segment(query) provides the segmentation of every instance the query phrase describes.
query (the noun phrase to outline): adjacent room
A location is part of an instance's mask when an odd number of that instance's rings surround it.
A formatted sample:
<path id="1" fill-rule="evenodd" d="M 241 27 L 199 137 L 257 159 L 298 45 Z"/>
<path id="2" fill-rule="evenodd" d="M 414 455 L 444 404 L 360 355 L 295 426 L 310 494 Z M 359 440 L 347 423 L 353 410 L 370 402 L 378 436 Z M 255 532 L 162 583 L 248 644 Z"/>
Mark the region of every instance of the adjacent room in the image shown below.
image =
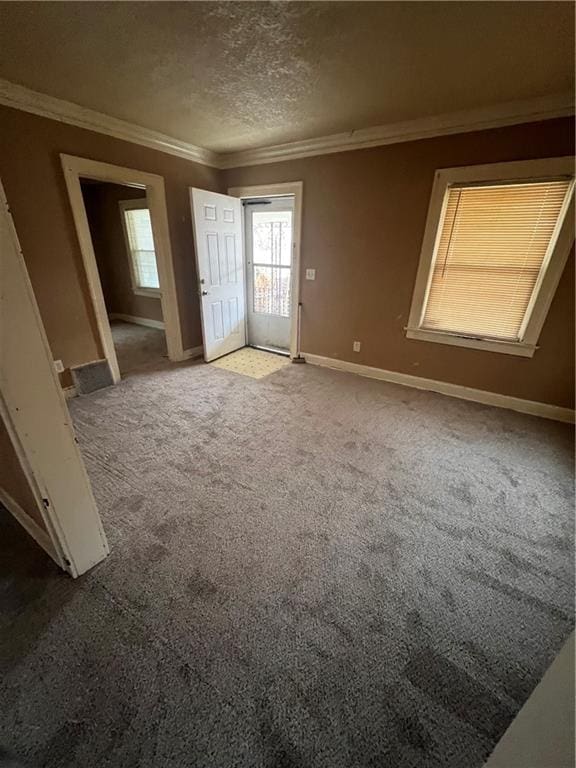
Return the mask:
<path id="1" fill-rule="evenodd" d="M 566 2 L 215 2 L 0 2 L 0 553 L 0 765 L 92 768 L 569 768 L 575 765 L 574 702 L 575 140 L 574 5 Z"/>
<path id="2" fill-rule="evenodd" d="M 87 180 L 81 182 L 82 194 L 106 309 L 120 372 L 125 375 L 146 365 L 158 363 L 167 358 L 167 352 L 162 311 L 160 286 L 153 237 L 151 218 L 145 191 L 125 186 Z"/>

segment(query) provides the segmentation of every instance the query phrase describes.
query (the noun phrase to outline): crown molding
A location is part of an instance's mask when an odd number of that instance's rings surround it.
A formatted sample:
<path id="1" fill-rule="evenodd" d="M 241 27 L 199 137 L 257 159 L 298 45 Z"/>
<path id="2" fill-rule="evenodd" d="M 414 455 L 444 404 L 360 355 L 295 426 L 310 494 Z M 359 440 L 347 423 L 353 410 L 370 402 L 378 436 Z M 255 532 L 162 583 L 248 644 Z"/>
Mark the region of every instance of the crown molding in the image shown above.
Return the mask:
<path id="1" fill-rule="evenodd" d="M 278 162 L 320 155 L 349 151 L 448 135 L 489 129 L 574 115 L 574 95 L 570 92 L 527 100 L 509 102 L 489 107 L 440 115 L 357 130 L 306 140 L 219 155 L 219 167 L 225 169 Z"/>
<path id="2" fill-rule="evenodd" d="M 574 97 L 572 93 L 565 93 L 528 100 L 509 102 L 490 107 L 394 123 L 315 138 L 236 152 L 218 153 L 136 125 L 58 98 L 52 97 L 0 78 L 0 104 L 160 151 L 211 167 L 225 169 L 271 163 L 405 142 L 447 135 L 489 129 L 574 115 Z"/>
<path id="3" fill-rule="evenodd" d="M 96 132 L 180 157 L 207 166 L 218 167 L 218 156 L 214 152 L 171 137 L 78 105 L 70 102 L 46 95 L 0 78 L 0 104 Z"/>

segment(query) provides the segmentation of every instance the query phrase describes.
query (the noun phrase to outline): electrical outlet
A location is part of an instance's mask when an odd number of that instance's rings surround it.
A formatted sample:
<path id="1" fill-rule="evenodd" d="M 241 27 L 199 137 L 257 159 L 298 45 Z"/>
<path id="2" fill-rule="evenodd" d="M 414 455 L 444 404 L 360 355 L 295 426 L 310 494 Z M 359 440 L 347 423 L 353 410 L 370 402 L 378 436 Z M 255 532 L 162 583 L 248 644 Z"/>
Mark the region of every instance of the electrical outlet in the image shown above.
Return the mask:
<path id="1" fill-rule="evenodd" d="M 61 360 L 55 360 L 54 362 L 54 366 L 57 373 L 63 373 L 64 369 L 64 366 Z"/>
<path id="2" fill-rule="evenodd" d="M 361 342 L 359 341 L 354 341 L 353 344 L 353 352 L 360 352 L 361 348 Z"/>
<path id="3" fill-rule="evenodd" d="M 316 274 L 316 270 L 314 269 L 306 269 L 306 280 L 315 280 Z"/>

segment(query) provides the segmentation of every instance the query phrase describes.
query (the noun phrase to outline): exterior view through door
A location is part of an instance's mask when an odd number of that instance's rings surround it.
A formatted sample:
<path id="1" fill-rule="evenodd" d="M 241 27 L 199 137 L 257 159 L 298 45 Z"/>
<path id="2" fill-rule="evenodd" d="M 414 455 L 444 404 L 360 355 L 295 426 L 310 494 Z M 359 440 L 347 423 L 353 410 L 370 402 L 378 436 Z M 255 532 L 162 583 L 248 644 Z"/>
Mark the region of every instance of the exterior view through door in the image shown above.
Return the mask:
<path id="1" fill-rule="evenodd" d="M 293 221 L 294 201 L 293 197 L 244 200 L 247 274 L 247 323 L 248 345 L 288 353 L 290 347 L 293 261 Z"/>

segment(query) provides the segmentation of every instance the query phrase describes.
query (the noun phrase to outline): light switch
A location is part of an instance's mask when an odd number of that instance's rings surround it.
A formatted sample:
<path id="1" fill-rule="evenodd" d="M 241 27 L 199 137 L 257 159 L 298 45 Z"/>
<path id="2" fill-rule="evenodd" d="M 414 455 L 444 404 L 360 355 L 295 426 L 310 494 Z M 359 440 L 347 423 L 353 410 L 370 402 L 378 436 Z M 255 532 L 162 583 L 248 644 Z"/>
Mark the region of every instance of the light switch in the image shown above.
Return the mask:
<path id="1" fill-rule="evenodd" d="M 55 360 L 54 362 L 54 366 L 57 373 L 62 373 L 64 370 L 64 366 L 61 360 Z"/>
<path id="2" fill-rule="evenodd" d="M 359 341 L 354 341 L 353 344 L 353 352 L 360 352 L 361 350 L 361 342 Z"/>
<path id="3" fill-rule="evenodd" d="M 316 270 L 314 269 L 306 269 L 306 280 L 315 280 L 316 274 Z"/>

